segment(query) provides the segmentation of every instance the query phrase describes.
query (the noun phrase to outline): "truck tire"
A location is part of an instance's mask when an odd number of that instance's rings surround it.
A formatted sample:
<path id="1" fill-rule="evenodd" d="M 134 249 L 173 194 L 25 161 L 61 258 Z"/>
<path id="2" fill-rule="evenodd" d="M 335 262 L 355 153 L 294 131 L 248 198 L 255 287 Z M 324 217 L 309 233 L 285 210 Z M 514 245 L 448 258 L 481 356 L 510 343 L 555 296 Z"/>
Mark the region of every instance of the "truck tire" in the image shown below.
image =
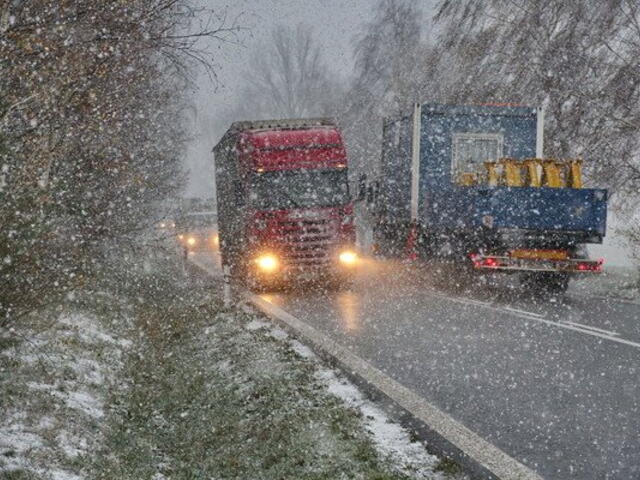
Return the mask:
<path id="1" fill-rule="evenodd" d="M 377 249 L 376 253 L 383 258 L 401 258 L 405 252 L 406 238 L 409 230 L 407 225 L 385 223 L 381 223 L 376 226 L 376 230 L 374 233 L 374 241 L 377 245 Z"/>
<path id="2" fill-rule="evenodd" d="M 430 262 L 431 267 L 430 269 L 433 275 L 433 284 L 436 288 L 450 291 L 456 293 L 461 293 L 475 286 L 479 283 L 479 278 L 481 274 L 473 269 L 472 266 L 463 260 L 459 261 L 448 259 L 446 260 L 437 260 Z"/>
<path id="3" fill-rule="evenodd" d="M 253 275 L 248 275 L 244 284 L 251 292 L 256 293 L 265 293 L 269 291 L 273 290 L 273 288 L 265 282 L 257 278 Z"/>
<path id="4" fill-rule="evenodd" d="M 331 275 L 323 282 L 325 287 L 330 291 L 338 291 L 349 290 L 352 286 L 355 277 L 351 274 L 334 274 L 336 275 Z"/>

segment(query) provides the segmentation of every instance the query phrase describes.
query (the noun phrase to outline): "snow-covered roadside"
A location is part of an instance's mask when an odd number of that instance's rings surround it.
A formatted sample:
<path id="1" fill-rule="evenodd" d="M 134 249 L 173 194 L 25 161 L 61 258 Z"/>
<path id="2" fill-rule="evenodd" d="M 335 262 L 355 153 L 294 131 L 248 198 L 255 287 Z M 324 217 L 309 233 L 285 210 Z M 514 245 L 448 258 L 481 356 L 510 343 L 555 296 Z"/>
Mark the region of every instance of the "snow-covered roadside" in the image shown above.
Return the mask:
<path id="1" fill-rule="evenodd" d="M 103 318 L 77 311 L 73 312 L 41 314 L 39 318 L 28 321 L 0 336 L 0 455 L 0 476 L 11 475 L 18 477 L 60 480 L 76 480 L 88 478 L 83 470 L 86 465 L 85 460 L 101 442 L 102 424 L 105 402 L 110 386 L 122 364 L 123 354 L 131 342 L 119 337 L 125 327 L 115 316 Z"/>
<path id="2" fill-rule="evenodd" d="M 313 363 L 315 370 L 315 377 L 329 392 L 337 397 L 349 407 L 358 410 L 361 414 L 363 426 L 382 458 L 386 458 L 390 466 L 395 471 L 414 479 L 428 479 L 445 478 L 440 470 L 456 469 L 455 465 L 445 462 L 428 452 L 425 444 L 414 439 L 409 431 L 394 421 L 376 404 L 365 397 L 361 390 L 336 369 L 329 368 L 311 349 L 296 339 L 291 337 L 283 330 L 260 318 L 256 317 L 244 326 L 251 331 L 262 331 L 268 336 L 286 343 L 300 358 Z M 466 479 L 466 475 L 460 473 L 445 475 L 449 479 Z M 246 307 L 245 311 L 251 314 L 255 313 L 250 307 Z"/>
<path id="3" fill-rule="evenodd" d="M 256 313 L 224 309 L 208 283 L 188 282 L 170 270 L 161 284 L 156 273 L 148 281 L 135 282 L 139 289 L 130 293 L 135 305 L 129 307 L 124 298 L 93 299 L 85 310 L 72 301 L 62 313 L 43 315 L 0 338 L 0 477 L 51 480 L 181 478 L 197 470 L 202 478 L 384 478 L 390 480 L 464 478 L 459 474 L 450 474 L 456 467 L 427 453 L 424 445 L 411 439 L 411 434 L 393 422 L 338 372 L 329 368 L 308 349 Z"/>

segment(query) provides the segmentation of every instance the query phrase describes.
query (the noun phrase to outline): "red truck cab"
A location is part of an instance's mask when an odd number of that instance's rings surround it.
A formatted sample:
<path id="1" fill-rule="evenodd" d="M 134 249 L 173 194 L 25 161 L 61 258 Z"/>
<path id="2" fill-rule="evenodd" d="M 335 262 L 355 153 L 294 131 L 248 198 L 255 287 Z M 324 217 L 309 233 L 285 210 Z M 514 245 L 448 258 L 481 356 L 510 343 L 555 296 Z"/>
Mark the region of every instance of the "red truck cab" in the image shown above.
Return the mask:
<path id="1" fill-rule="evenodd" d="M 347 156 L 341 133 L 336 125 L 328 119 L 309 119 L 305 120 L 283 120 L 233 123 L 214 149 L 215 157 L 220 247 L 224 266 L 229 266 L 235 273 L 261 284 L 273 284 L 298 278 L 323 279 L 328 275 L 337 279 L 349 278 L 357 259 L 353 207 L 349 192 Z"/>

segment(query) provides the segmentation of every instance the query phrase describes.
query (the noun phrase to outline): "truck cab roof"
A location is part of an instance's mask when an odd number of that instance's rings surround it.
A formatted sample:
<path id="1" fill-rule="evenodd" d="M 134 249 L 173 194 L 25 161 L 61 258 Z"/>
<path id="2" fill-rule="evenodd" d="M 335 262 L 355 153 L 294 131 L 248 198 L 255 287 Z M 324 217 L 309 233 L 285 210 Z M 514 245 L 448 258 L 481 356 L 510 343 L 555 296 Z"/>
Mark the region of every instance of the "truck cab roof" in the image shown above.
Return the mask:
<path id="1" fill-rule="evenodd" d="M 340 169 L 346 167 L 347 161 L 346 149 L 339 129 L 333 120 L 325 118 L 295 119 L 234 122 L 213 150 L 220 161 L 233 159 L 242 164 L 244 168 L 261 172 L 313 168 Z"/>
<path id="2" fill-rule="evenodd" d="M 218 143 L 213 149 L 214 151 L 227 141 L 230 136 L 236 136 L 240 134 L 264 136 L 258 134 L 277 134 L 277 132 L 316 129 L 323 131 L 329 129 L 337 129 L 336 123 L 333 119 L 327 118 L 312 118 L 308 119 L 287 119 L 269 120 L 243 121 L 233 122 Z"/>

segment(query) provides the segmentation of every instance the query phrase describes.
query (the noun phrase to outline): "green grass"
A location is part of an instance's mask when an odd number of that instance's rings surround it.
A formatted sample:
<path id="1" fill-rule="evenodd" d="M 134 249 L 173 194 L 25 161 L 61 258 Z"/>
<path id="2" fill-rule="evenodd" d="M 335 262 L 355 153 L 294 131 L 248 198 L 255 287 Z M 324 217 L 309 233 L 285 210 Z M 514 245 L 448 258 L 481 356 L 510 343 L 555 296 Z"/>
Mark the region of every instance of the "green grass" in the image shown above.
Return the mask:
<path id="1" fill-rule="evenodd" d="M 21 470 L 16 470 L 5 472 L 0 472 L 0 480 L 39 480 L 42 478 L 35 473 L 19 469 Z"/>
<path id="2" fill-rule="evenodd" d="M 434 468 L 434 471 L 443 473 L 448 476 L 455 476 L 459 475 L 463 473 L 463 469 L 458 463 L 453 460 L 449 458 L 441 458 Z"/>

